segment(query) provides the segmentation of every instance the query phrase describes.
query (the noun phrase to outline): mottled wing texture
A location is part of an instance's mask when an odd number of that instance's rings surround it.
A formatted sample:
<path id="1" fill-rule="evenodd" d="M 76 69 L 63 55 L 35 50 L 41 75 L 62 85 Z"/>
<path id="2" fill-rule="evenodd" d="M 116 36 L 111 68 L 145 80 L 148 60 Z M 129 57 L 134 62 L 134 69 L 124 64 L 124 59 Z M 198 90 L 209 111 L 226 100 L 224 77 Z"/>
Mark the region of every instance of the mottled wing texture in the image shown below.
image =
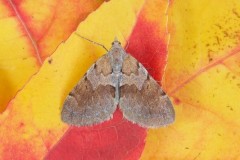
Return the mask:
<path id="1" fill-rule="evenodd" d="M 62 120 L 67 123 L 71 125 L 80 126 L 87 126 L 97 124 L 109 119 L 110 119 L 115 110 L 117 105 L 114 100 L 115 94 L 115 89 L 112 85 L 111 78 L 112 74 L 112 69 L 109 56 L 106 54 L 101 58 L 92 66 L 90 68 L 83 78 L 82 78 L 66 98 L 62 111 Z"/>
<path id="2" fill-rule="evenodd" d="M 124 59 L 122 71 L 124 76 L 121 84 L 120 91 L 120 108 L 123 113 L 125 118 L 144 127 L 149 128 L 155 128 L 159 127 L 164 126 L 173 122 L 175 118 L 175 113 L 173 107 L 169 98 L 154 79 L 150 76 L 146 70 L 136 59 L 129 55 L 126 55 L 125 59 Z"/>

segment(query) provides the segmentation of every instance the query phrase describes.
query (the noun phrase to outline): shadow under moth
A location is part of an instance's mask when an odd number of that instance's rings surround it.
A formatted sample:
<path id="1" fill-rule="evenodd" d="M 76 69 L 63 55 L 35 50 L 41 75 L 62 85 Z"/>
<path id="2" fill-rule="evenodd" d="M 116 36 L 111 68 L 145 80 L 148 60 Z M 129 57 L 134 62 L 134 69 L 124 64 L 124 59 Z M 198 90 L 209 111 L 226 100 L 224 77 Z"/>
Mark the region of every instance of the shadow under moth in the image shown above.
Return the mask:
<path id="1" fill-rule="evenodd" d="M 110 50 L 92 65 L 84 76 L 73 89 L 69 94 L 65 100 L 61 114 L 62 121 L 73 126 L 89 126 L 97 124 L 110 119 L 118 106 L 123 113 L 124 118 L 145 128 L 155 128 L 168 125 L 174 121 L 175 117 L 175 113 L 170 99 L 158 84 L 148 73 L 144 66 L 133 57 L 125 52 L 119 41 L 115 39 Z"/>

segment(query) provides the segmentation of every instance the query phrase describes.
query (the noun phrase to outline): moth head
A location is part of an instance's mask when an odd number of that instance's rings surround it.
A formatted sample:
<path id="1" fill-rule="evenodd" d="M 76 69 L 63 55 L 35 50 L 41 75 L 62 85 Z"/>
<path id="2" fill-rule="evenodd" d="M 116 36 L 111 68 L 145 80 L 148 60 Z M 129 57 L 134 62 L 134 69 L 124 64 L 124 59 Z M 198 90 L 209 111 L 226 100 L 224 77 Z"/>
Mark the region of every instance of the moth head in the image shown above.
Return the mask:
<path id="1" fill-rule="evenodd" d="M 112 47 L 121 47 L 121 44 L 118 40 L 116 36 L 114 40 L 112 43 Z"/>

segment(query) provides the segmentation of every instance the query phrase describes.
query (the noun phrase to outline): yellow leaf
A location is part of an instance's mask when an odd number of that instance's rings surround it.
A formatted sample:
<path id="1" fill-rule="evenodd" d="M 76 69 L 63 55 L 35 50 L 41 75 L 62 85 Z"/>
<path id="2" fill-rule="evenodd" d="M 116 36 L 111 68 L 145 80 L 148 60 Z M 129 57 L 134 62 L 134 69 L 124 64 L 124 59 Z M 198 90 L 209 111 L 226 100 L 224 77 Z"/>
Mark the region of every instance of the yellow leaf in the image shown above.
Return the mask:
<path id="1" fill-rule="evenodd" d="M 240 95 L 240 81 L 239 74 L 240 68 L 237 64 L 239 61 L 239 36 L 240 30 L 238 26 L 240 25 L 239 17 L 240 11 L 240 4 L 238 0 L 232 1 L 201 1 L 173 1 L 170 5 L 168 14 L 170 21 L 169 29 L 170 37 L 168 62 L 163 83 L 164 87 L 172 98 L 176 111 L 176 122 L 172 125 L 168 127 L 155 130 L 150 130 L 147 137 L 146 144 L 142 159 L 202 159 L 239 159 L 239 147 L 240 141 L 239 137 L 240 131 L 239 127 L 240 123 L 239 117 L 240 113 L 239 103 Z"/>
<path id="2" fill-rule="evenodd" d="M 79 37 L 73 32 L 69 39 L 60 45 L 59 46 L 54 54 L 45 61 L 39 72 L 34 76 L 24 88 L 9 105 L 5 112 L 1 115 L 0 120 L 1 125 L 0 132 L 0 139 L 1 143 L 0 150 L 0 159 L 18 159 L 23 156 L 26 159 L 38 159 L 44 157 L 50 147 L 51 148 L 60 139 L 68 128 L 68 126 L 61 121 L 60 116 L 63 101 L 68 93 L 95 60 L 106 52 L 103 48 L 87 41 Z M 119 39 L 119 40 L 125 43 L 124 38 L 127 38 L 131 32 L 136 20 L 138 12 L 143 4 L 143 0 L 139 1 L 139 0 L 130 1 L 126 0 L 122 1 L 114 0 L 113 1 L 103 4 L 98 10 L 93 13 L 83 22 L 79 26 L 76 32 L 84 37 L 103 44 L 108 48 L 116 35 Z M 14 155 L 9 148 L 14 148 L 15 150 Z M 25 152 L 28 148 L 30 152 Z M 24 151 L 24 155 L 20 154 Z"/>
<path id="3" fill-rule="evenodd" d="M 0 23 L 1 27 L 0 32 L 1 36 L 0 45 L 0 89 L 0 114 L 4 111 L 7 105 L 10 101 L 23 86 L 30 80 L 32 75 L 38 71 L 46 57 L 50 56 L 61 42 L 68 38 L 71 33 L 77 28 L 78 23 L 82 21 L 93 11 L 103 3 L 103 0 L 97 1 L 88 1 L 84 0 L 82 1 L 76 0 L 59 2 L 58 0 L 47 1 L 43 3 L 42 0 L 37 0 L 33 1 L 29 0 L 21 1 L 13 1 L 0 1 Z"/>

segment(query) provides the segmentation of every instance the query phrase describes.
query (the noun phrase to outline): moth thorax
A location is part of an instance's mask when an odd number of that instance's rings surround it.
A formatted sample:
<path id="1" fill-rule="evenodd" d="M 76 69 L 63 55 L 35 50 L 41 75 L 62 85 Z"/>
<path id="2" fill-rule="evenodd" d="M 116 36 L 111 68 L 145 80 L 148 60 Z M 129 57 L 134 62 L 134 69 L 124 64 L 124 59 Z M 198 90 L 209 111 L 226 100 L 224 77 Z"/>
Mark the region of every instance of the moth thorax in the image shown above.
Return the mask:
<path id="1" fill-rule="evenodd" d="M 119 48 L 115 48 L 114 50 L 113 48 L 112 57 L 112 66 L 113 72 L 117 73 L 121 72 L 123 60 L 123 54 L 121 53 L 121 49 Z"/>
<path id="2" fill-rule="evenodd" d="M 123 68 L 119 65 L 115 65 L 114 67 L 113 65 L 113 73 L 120 73 L 121 72 L 121 68 Z"/>

